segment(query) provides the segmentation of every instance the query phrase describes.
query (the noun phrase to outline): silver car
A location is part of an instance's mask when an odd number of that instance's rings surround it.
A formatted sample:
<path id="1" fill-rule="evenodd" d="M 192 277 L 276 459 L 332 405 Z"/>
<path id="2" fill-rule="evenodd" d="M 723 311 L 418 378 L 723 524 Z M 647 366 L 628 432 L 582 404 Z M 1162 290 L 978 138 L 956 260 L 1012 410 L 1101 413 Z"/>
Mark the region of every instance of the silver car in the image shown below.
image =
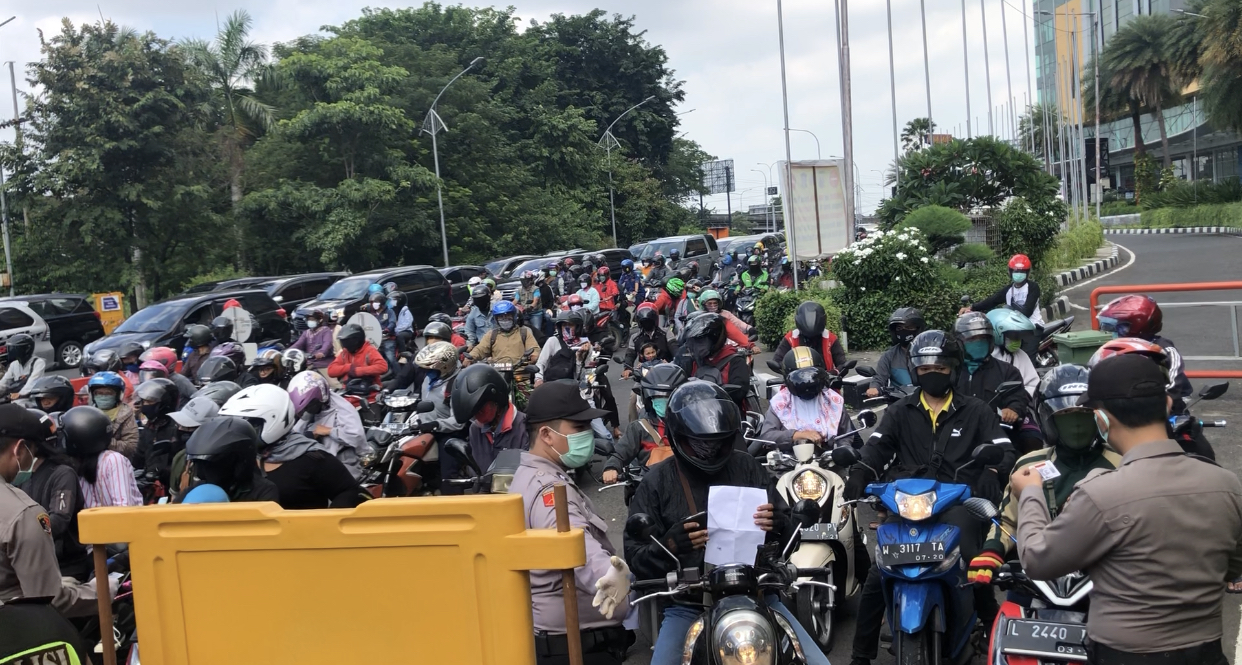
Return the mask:
<path id="1" fill-rule="evenodd" d="M 30 335 L 35 341 L 35 356 L 43 359 L 47 364 L 49 370 L 55 366 L 54 349 L 50 340 L 50 330 L 46 322 L 25 303 L 17 302 L 0 302 L 0 349 L 7 350 L 7 342 L 13 336 L 24 333 Z M 0 355 L 6 366 L 8 360 Z"/>

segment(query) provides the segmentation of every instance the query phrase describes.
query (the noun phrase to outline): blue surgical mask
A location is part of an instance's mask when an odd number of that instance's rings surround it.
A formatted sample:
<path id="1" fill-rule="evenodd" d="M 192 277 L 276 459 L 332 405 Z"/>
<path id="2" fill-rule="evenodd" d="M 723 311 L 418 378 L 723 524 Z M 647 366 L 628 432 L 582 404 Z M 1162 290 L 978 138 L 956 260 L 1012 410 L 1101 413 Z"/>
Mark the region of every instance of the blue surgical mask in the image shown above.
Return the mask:
<path id="1" fill-rule="evenodd" d="M 128 372 L 135 373 L 139 371 L 140 367 L 140 363 L 135 362 L 133 363 L 128 363 L 124 365 L 124 370 Z"/>
<path id="2" fill-rule="evenodd" d="M 105 411 L 107 411 L 117 407 L 119 400 L 119 396 L 110 394 L 95 394 L 92 398 L 95 407 Z"/>
<path id="3" fill-rule="evenodd" d="M 317 328 L 319 324 L 317 321 L 313 320 L 308 320 L 307 323 L 307 328 L 309 329 L 313 329 Z"/>
<path id="4" fill-rule="evenodd" d="M 562 454 L 557 451 L 561 462 L 568 470 L 582 467 L 589 463 L 594 452 L 594 433 L 591 429 L 568 435 L 563 434 L 547 426 L 548 430 L 566 439 L 568 443 L 568 452 Z"/>
<path id="5" fill-rule="evenodd" d="M 1024 283 L 1027 277 L 1027 272 L 1015 272 L 1011 274 L 1012 281 L 1016 284 L 1020 284 Z"/>
<path id="6" fill-rule="evenodd" d="M 975 360 L 981 360 L 987 357 L 990 352 L 990 343 L 986 340 L 973 340 L 964 342 L 964 350 L 967 358 Z"/>
<path id="7" fill-rule="evenodd" d="M 657 416 L 661 418 L 665 417 L 666 410 L 668 402 L 668 398 L 652 398 L 652 407 Z"/>
<path id="8" fill-rule="evenodd" d="M 388 300 L 387 303 L 388 307 L 394 309 L 394 310 L 397 308 L 398 304 L 397 302 L 393 300 Z"/>

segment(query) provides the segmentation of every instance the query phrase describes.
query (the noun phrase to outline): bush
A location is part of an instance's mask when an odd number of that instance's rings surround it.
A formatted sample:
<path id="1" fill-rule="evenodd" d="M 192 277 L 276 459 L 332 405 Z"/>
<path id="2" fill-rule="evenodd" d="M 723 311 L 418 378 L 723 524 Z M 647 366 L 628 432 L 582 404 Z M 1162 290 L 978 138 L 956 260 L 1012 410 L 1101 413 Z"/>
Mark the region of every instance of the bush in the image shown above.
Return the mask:
<path id="1" fill-rule="evenodd" d="M 1137 205 L 1130 201 L 1106 201 L 1101 204 L 1100 216 L 1115 216 L 1137 214 L 1142 211 Z"/>
<path id="2" fill-rule="evenodd" d="M 1205 227 L 1211 226 L 1242 227 L 1242 203 L 1231 203 L 1227 204 L 1203 205 L 1181 208 L 1164 208 L 1142 211 L 1141 222 L 1142 227 L 1151 228 Z"/>
<path id="3" fill-rule="evenodd" d="M 928 205 L 916 209 L 905 217 L 895 230 L 914 228 L 922 232 L 931 248 L 931 253 L 936 254 L 963 243 L 965 235 L 971 228 L 971 221 L 960 212 L 939 205 Z"/>
<path id="4" fill-rule="evenodd" d="M 1207 181 L 1199 181 L 1191 182 L 1176 180 L 1160 191 L 1151 193 L 1143 199 L 1142 209 L 1149 210 L 1170 207 L 1192 207 L 1200 205 L 1222 204 L 1242 202 L 1242 182 L 1237 178 L 1230 178 L 1218 183 Z"/>
<path id="5" fill-rule="evenodd" d="M 1011 200 L 1002 208 L 994 214 L 994 223 L 1000 234 L 1001 246 L 1001 254 L 1006 257 L 1016 254 L 1026 254 L 1035 266 L 1042 266 L 1046 254 L 1055 246 L 1063 215 L 1043 214 L 1032 209 L 1025 199 L 1019 197 Z"/>
<path id="6" fill-rule="evenodd" d="M 1050 273 L 1078 267 L 1084 260 L 1095 256 L 1097 250 L 1104 244 L 1103 227 L 1097 220 L 1083 221 L 1074 220 L 1069 223 L 1066 230 L 1057 235 L 1055 246 L 1048 256 L 1045 262 L 1046 271 Z"/>
<path id="7" fill-rule="evenodd" d="M 819 302 L 825 309 L 828 330 L 840 331 L 841 309 L 835 302 L 830 292 L 818 289 L 807 289 L 798 291 L 783 291 L 771 290 L 756 301 L 755 318 L 760 340 L 769 350 L 774 350 L 784 335 L 794 328 L 793 318 L 797 308 L 802 302 L 811 301 Z"/>

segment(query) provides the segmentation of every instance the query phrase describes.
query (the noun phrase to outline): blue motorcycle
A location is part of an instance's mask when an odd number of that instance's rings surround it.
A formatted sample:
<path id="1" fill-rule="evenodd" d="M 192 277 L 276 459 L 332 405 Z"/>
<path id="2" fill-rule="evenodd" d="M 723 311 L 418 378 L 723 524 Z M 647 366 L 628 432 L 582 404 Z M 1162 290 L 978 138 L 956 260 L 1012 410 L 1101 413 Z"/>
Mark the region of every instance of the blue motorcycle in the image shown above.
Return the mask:
<path id="1" fill-rule="evenodd" d="M 997 511 L 986 499 L 971 498 L 969 486 L 939 482 L 933 479 L 911 478 L 868 485 L 863 503 L 880 503 L 901 520 L 881 524 L 877 530 L 875 553 L 884 588 L 888 622 L 893 631 L 897 665 L 938 665 L 942 663 L 967 663 L 973 654 L 970 639 L 976 623 L 971 590 L 966 578 L 967 561 L 963 560 L 959 547 L 960 531 L 958 527 L 938 522 L 935 518 L 953 506 L 962 505 L 979 521 L 988 521 Z M 1004 452 L 999 445 L 983 444 L 972 453 L 972 460 L 956 472 L 973 465 L 994 465 L 1002 460 Z M 859 455 L 848 447 L 834 449 L 834 462 L 844 462 Z"/>

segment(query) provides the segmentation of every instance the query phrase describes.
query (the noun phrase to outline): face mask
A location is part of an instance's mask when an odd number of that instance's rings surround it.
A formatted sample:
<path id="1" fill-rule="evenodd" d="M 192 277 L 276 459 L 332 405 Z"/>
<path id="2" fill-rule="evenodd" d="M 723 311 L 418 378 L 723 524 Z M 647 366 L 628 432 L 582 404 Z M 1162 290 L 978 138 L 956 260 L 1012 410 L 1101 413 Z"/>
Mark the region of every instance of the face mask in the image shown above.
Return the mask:
<path id="1" fill-rule="evenodd" d="M 568 444 L 568 452 L 563 454 L 557 452 L 561 462 L 566 468 L 573 469 L 582 467 L 589 463 L 594 451 L 594 432 L 589 429 L 585 431 L 567 435 L 561 433 L 548 427 L 548 430 L 566 439 Z"/>
<path id="2" fill-rule="evenodd" d="M 372 303 L 372 306 L 373 310 L 378 311 L 382 309 L 383 303 L 375 302 L 377 303 Z"/>
<path id="3" fill-rule="evenodd" d="M 115 395 L 110 395 L 98 394 L 93 396 L 92 400 L 96 408 L 106 411 L 117 407 L 119 399 L 119 396 Z"/>
<path id="4" fill-rule="evenodd" d="M 1096 423 L 1092 414 L 1087 412 L 1071 412 L 1052 416 L 1059 436 L 1059 444 L 1070 450 L 1079 451 L 1088 449 L 1094 441 L 1097 431 Z"/>
<path id="5" fill-rule="evenodd" d="M 563 340 L 568 341 L 573 341 L 576 337 L 576 333 L 574 329 L 570 327 L 563 327 L 561 330 L 561 335 Z"/>
<path id="6" fill-rule="evenodd" d="M 141 412 L 147 419 L 153 419 L 159 416 L 159 404 L 145 404 L 140 407 Z"/>
<path id="7" fill-rule="evenodd" d="M 937 372 L 931 372 L 924 374 L 918 374 L 916 380 L 920 388 L 925 392 L 934 397 L 943 397 L 948 394 L 952 386 L 952 379 L 950 375 Z"/>
<path id="8" fill-rule="evenodd" d="M 33 452 L 31 452 L 32 462 L 31 460 L 30 468 L 25 470 L 19 468 L 18 472 L 11 484 L 15 486 L 21 486 L 29 480 L 33 473 L 36 460 L 34 458 Z M 30 452 L 29 446 L 27 448 L 28 452 Z"/>
<path id="9" fill-rule="evenodd" d="M 972 340 L 964 343 L 964 349 L 967 357 L 976 360 L 981 360 L 987 357 L 989 353 L 989 344 L 987 340 Z"/>
<path id="10" fill-rule="evenodd" d="M 308 322 L 307 320 L 307 328 L 309 329 L 313 329 L 318 328 L 319 324 L 318 322 L 313 320 L 309 320 Z"/>
<path id="11" fill-rule="evenodd" d="M 140 364 L 136 362 L 132 363 L 128 363 L 124 365 L 124 370 L 131 373 L 137 373 L 140 368 Z"/>
<path id="12" fill-rule="evenodd" d="M 1023 272 L 1015 272 L 1010 276 L 1015 284 L 1020 284 L 1024 283 L 1027 277 L 1027 273 Z"/>
<path id="13" fill-rule="evenodd" d="M 390 300 L 387 303 L 388 307 L 394 309 L 394 310 L 398 307 L 398 303 L 396 301 Z"/>
<path id="14" fill-rule="evenodd" d="M 515 321 L 509 318 L 497 320 L 497 325 L 500 330 L 506 332 L 511 331 L 515 325 Z"/>
<path id="15" fill-rule="evenodd" d="M 474 299 L 474 306 L 481 311 L 486 310 L 490 302 L 489 299 L 482 298 Z"/>
<path id="16" fill-rule="evenodd" d="M 1005 349 L 1011 354 L 1016 354 L 1021 348 L 1022 344 L 1021 340 L 1011 340 L 1007 339 L 1005 342 Z"/>
<path id="17" fill-rule="evenodd" d="M 1111 427 L 1110 421 L 1106 413 L 1098 410 L 1093 412 L 1093 418 L 1095 422 L 1096 429 L 1105 446 L 1111 450 L 1115 450 L 1109 443 L 1109 434 Z M 1103 420 L 1103 426 L 1100 422 L 1101 417 Z"/>
<path id="18" fill-rule="evenodd" d="M 657 416 L 661 418 L 665 417 L 668 400 L 668 398 L 652 398 L 652 407 Z"/>

